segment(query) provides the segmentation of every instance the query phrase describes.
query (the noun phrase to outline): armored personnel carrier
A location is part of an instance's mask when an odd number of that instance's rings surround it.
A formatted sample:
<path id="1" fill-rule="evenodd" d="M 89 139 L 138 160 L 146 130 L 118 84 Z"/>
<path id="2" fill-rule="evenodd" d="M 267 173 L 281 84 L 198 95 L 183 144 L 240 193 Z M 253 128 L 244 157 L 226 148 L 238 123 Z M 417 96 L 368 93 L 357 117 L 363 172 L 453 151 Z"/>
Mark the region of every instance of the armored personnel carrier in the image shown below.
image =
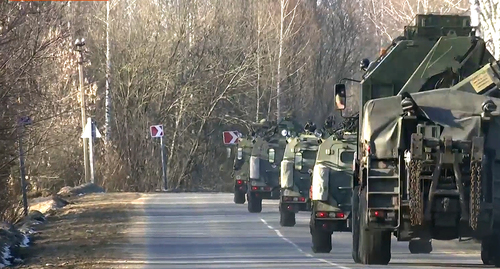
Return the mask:
<path id="1" fill-rule="evenodd" d="M 245 198 L 247 191 L 247 187 L 249 179 L 249 167 L 250 159 L 253 147 L 252 138 L 244 137 L 246 138 L 239 138 L 236 151 L 234 158 L 233 172 L 232 174 L 234 181 L 234 202 L 237 204 L 244 204 L 246 199 Z"/>
<path id="2" fill-rule="evenodd" d="M 253 145 L 249 166 L 249 180 L 247 189 L 248 211 L 254 213 L 262 212 L 262 199 L 279 199 L 280 185 L 279 179 L 280 171 L 280 163 L 283 158 L 286 142 L 286 137 L 282 137 L 282 133 L 292 134 L 296 133 L 297 123 L 291 119 L 287 118 L 283 118 L 279 123 L 265 121 L 261 121 L 256 127 L 255 137 L 252 141 Z"/>
<path id="3" fill-rule="evenodd" d="M 365 264 L 389 264 L 391 257 L 391 235 L 395 236 L 399 241 L 410 241 L 409 248 L 411 253 L 428 253 L 432 250 L 431 239 L 447 240 L 470 237 L 480 240 L 482 245 L 481 257 L 484 263 L 500 267 L 500 178 L 499 169 L 500 144 L 494 140 L 500 135 L 499 103 L 500 69 L 497 62 L 486 49 L 484 41 L 474 36 L 469 16 L 445 15 L 417 15 L 415 24 L 405 27 L 404 35 L 396 40 L 378 60 L 367 66 L 362 82 L 360 118 L 353 184 L 352 211 L 353 257 L 355 262 Z M 337 84 L 335 94 L 340 108 L 345 107 L 345 85 Z"/>
<path id="4" fill-rule="evenodd" d="M 327 138 L 319 146 L 314 168 L 313 173 L 311 193 L 312 205 L 310 224 L 310 231 L 312 239 L 312 250 L 316 253 L 327 253 L 331 251 L 332 245 L 332 233 L 336 231 L 351 231 L 350 222 L 349 220 L 351 211 L 352 183 L 353 163 L 356 147 L 356 133 L 344 132 L 340 130 Z"/>
<path id="5" fill-rule="evenodd" d="M 300 211 L 306 211 L 310 210 L 310 201 L 309 192 L 311 185 L 312 174 L 318 148 L 322 141 L 321 133 L 315 132 L 316 127 L 311 122 L 305 125 L 305 130 L 296 137 L 286 136 L 287 142 L 283 159 L 281 164 L 280 178 L 281 184 L 279 208 L 280 216 L 280 226 L 294 226 L 296 223 L 294 215 Z"/>

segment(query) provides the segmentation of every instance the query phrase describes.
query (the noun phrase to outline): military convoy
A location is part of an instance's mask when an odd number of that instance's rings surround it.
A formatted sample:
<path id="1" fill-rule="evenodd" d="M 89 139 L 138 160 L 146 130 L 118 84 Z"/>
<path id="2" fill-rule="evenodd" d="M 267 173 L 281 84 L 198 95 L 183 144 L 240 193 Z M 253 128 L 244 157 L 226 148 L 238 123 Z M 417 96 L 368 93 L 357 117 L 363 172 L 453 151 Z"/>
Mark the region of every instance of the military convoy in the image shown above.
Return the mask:
<path id="1" fill-rule="evenodd" d="M 499 105 L 500 67 L 486 49 L 484 41 L 474 35 L 469 16 L 443 15 L 417 15 L 415 25 L 407 26 L 403 36 L 397 39 L 377 61 L 369 65 L 361 83 L 361 103 L 354 176 L 353 180 L 352 219 L 353 258 L 355 262 L 365 264 L 388 264 L 391 258 L 391 238 L 393 234 L 400 241 L 409 241 L 409 248 L 411 253 L 428 253 L 432 251 L 431 239 L 446 240 L 469 237 L 483 241 L 481 255 L 484 264 L 493 264 L 500 268 L 500 213 L 498 205 L 500 201 L 500 184 L 498 164 L 500 145 L 496 140 L 500 132 Z M 336 100 L 344 107 L 345 101 L 345 85 L 337 84 L 335 91 Z"/>
<path id="2" fill-rule="evenodd" d="M 361 80 L 360 109 L 356 116 L 358 123 L 356 130 L 319 139 L 311 134 L 306 140 L 317 141 L 303 146 L 300 136 L 289 138 L 281 166 L 281 187 L 280 212 L 282 227 L 295 225 L 296 203 L 308 203 L 301 183 L 310 180 L 311 217 L 310 226 L 313 252 L 331 252 L 333 231 L 352 231 L 352 255 L 355 263 L 387 265 L 391 259 L 391 239 L 394 235 L 398 241 L 408 241 L 410 253 L 431 253 L 433 240 L 450 240 L 469 237 L 481 241 L 481 258 L 484 264 L 500 267 L 500 144 L 497 140 L 500 135 L 500 65 L 486 49 L 484 40 L 475 36 L 469 16 L 447 15 L 417 15 L 414 24 L 405 27 L 403 35 L 395 39 L 375 62 L 362 61 L 362 68 L 365 72 Z M 346 108 L 346 85 L 336 83 L 334 92 L 337 110 Z M 316 149 L 313 170 L 304 173 L 304 155 L 300 148 Z"/>
<path id="3" fill-rule="evenodd" d="M 235 203 L 241 204 L 245 202 L 245 194 L 248 204 L 248 211 L 252 213 L 258 213 L 262 211 L 262 199 L 279 199 L 280 188 L 279 179 L 280 163 L 283 157 L 286 143 L 286 137 L 281 136 L 282 130 L 291 135 L 296 133 L 297 123 L 289 118 L 284 118 L 278 123 L 262 120 L 253 126 L 254 129 L 248 138 L 240 138 L 238 144 L 238 148 L 233 172 L 235 181 L 234 191 Z"/>

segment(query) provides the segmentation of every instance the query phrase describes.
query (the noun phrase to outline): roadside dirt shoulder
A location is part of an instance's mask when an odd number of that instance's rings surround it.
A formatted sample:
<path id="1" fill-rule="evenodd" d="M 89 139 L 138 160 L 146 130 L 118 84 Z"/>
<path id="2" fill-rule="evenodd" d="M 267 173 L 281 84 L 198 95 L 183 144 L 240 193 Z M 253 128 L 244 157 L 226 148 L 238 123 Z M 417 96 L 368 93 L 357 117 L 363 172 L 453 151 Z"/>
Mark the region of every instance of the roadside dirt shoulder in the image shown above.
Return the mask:
<path id="1" fill-rule="evenodd" d="M 25 264 L 14 268 L 28 268 L 32 269 L 39 268 L 99 268 L 99 260 L 122 260 L 126 254 L 121 251 L 128 241 L 123 233 L 135 211 L 139 209 L 132 202 L 142 196 L 138 193 L 99 193 L 66 199 L 71 203 L 47 218 L 46 223 L 36 227 L 37 233 L 33 237 L 34 241 L 32 247 L 31 245 L 25 258 Z"/>

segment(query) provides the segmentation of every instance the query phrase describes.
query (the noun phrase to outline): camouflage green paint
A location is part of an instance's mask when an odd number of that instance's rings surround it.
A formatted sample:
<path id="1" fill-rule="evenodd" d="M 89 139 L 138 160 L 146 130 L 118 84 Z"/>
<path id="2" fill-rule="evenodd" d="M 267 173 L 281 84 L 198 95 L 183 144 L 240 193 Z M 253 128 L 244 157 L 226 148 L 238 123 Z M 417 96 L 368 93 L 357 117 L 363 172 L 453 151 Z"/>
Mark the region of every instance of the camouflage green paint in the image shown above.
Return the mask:
<path id="1" fill-rule="evenodd" d="M 351 210 L 350 203 L 352 192 L 352 167 L 355 149 L 356 149 L 356 133 L 350 134 L 346 133 L 343 137 L 333 135 L 324 140 L 322 144 L 319 147 L 315 165 L 320 164 L 329 168 L 328 201 L 314 201 L 314 211 L 323 211 L 344 212 L 347 216 Z"/>

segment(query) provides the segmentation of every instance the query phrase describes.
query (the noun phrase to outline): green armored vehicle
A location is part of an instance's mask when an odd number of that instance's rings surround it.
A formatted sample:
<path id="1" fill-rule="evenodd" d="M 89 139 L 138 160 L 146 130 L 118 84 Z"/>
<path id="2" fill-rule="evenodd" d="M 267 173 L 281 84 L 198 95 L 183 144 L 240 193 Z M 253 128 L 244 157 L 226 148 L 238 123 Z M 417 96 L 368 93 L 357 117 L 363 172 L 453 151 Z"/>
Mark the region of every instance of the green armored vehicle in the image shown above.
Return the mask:
<path id="1" fill-rule="evenodd" d="M 350 231 L 349 220 L 351 209 L 353 162 L 356 148 L 356 133 L 337 132 L 323 141 L 319 147 L 313 173 L 312 185 L 311 192 L 312 206 L 310 222 L 310 231 L 312 238 L 312 250 L 316 253 L 327 253 L 331 251 L 332 245 L 331 236 L 334 231 Z"/>
<path id="2" fill-rule="evenodd" d="M 247 192 L 247 187 L 249 179 L 250 159 L 252 152 L 253 144 L 252 142 L 253 138 L 239 138 L 236 151 L 234 158 L 233 172 L 234 184 L 234 202 L 237 204 L 245 204 L 245 196 Z"/>
<path id="3" fill-rule="evenodd" d="M 296 133 L 297 123 L 288 118 L 284 118 L 278 123 L 270 122 L 263 120 L 257 125 L 249 165 L 249 180 L 247 189 L 248 211 L 254 213 L 262 212 L 262 199 L 279 199 L 280 182 L 279 181 L 280 169 L 279 165 L 283 157 L 287 139 L 280 134 L 284 132 L 289 133 Z"/>
<path id="4" fill-rule="evenodd" d="M 391 258 L 391 235 L 395 236 L 398 241 L 409 241 L 409 248 L 411 253 L 428 253 L 432 251 L 431 239 L 449 240 L 471 237 L 482 241 L 481 257 L 484 263 L 500 267 L 500 174 L 499 164 L 500 144 L 496 141 L 500 133 L 499 104 L 500 68 L 486 48 L 483 40 L 474 36 L 469 17 L 452 15 L 417 15 L 415 25 L 407 26 L 404 32 L 374 64 L 364 65 L 367 69 L 362 82 L 361 103 L 353 185 L 352 212 L 353 258 L 355 262 L 365 264 L 388 264 Z M 340 104 L 338 108 L 345 108 L 345 85 L 339 83 L 335 88 L 336 99 Z"/>
<path id="5" fill-rule="evenodd" d="M 280 215 L 280 226 L 295 226 L 295 214 L 301 211 L 306 211 L 310 210 L 310 205 L 309 192 L 311 185 L 311 178 L 318 148 L 322 141 L 321 134 L 315 132 L 316 126 L 308 122 L 305 127 L 305 131 L 296 137 L 287 136 L 287 143 L 283 159 L 281 163 L 280 179 L 281 185 L 279 209 Z"/>

